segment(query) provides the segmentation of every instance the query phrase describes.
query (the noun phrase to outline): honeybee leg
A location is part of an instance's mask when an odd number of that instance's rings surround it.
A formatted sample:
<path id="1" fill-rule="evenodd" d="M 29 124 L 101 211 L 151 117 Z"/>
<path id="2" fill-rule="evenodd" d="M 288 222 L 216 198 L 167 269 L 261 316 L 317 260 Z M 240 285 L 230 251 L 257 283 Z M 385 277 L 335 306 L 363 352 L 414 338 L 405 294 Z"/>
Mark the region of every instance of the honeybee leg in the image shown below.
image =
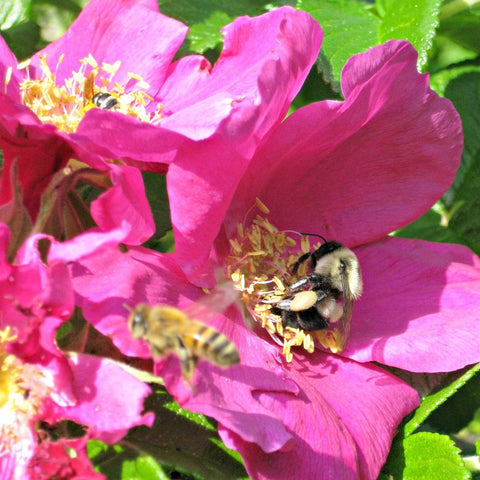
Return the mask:
<path id="1" fill-rule="evenodd" d="M 179 358 L 181 367 L 182 375 L 186 381 L 190 381 L 193 375 L 196 364 L 198 360 L 198 357 L 192 354 L 185 346 L 183 342 L 180 337 L 177 337 L 178 344 L 175 352 Z"/>

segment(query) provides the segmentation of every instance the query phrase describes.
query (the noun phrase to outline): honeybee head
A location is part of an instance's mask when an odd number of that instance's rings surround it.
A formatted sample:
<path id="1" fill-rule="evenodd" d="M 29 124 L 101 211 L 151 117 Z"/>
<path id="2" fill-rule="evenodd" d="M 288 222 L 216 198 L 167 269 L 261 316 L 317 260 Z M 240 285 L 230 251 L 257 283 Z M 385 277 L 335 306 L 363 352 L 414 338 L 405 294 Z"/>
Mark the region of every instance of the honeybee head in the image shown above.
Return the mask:
<path id="1" fill-rule="evenodd" d="M 128 323 L 131 333 L 133 338 L 137 339 L 145 336 L 147 332 L 147 321 L 148 313 L 150 306 L 146 304 L 139 304 L 131 312 Z"/>

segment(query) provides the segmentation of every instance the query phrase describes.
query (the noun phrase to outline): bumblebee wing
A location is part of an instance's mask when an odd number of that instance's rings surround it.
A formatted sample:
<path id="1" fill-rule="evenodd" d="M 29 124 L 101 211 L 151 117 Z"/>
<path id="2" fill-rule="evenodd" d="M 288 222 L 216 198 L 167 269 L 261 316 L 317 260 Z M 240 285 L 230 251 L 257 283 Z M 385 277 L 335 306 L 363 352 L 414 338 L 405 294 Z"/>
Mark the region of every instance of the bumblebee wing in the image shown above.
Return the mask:
<path id="1" fill-rule="evenodd" d="M 353 297 L 349 287 L 347 276 L 345 269 L 342 269 L 341 274 L 341 278 L 343 301 L 342 330 L 342 339 L 341 352 L 345 349 L 350 333 L 352 316 L 353 312 Z"/>

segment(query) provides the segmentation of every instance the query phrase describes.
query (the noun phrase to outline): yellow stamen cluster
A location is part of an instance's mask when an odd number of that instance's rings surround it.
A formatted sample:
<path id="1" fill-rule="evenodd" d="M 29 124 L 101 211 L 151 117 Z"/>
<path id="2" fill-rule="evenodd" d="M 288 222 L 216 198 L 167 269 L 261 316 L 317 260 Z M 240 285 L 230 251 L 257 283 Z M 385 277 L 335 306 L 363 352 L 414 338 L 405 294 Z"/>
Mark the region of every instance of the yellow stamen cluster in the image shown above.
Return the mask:
<path id="1" fill-rule="evenodd" d="M 129 78 L 133 80 L 134 86 L 128 86 L 128 94 L 125 86 L 112 81 L 121 64 L 120 60 L 112 64 L 103 63 L 100 67 L 90 54 L 87 58 L 81 60 L 82 67 L 77 72 L 73 71 L 71 77 L 65 79 L 62 85 L 57 84 L 56 72 L 52 72 L 47 62 L 46 56 L 40 56 L 41 78 L 27 78 L 20 85 L 23 103 L 31 109 L 39 118 L 42 122 L 53 124 L 60 130 L 70 133 L 75 131 L 86 112 L 95 107 L 91 97 L 100 92 L 105 92 L 113 96 L 117 101 L 114 110 L 146 122 L 153 123 L 158 122 L 162 116 L 162 105 L 158 104 L 153 112 L 147 111 L 147 107 L 154 99 L 146 93 L 150 86 L 139 76 L 133 73 L 128 74 Z M 28 77 L 28 68 L 30 61 L 18 65 L 17 69 L 26 69 Z M 57 65 L 57 70 L 64 58 L 62 54 Z M 7 76 L 11 77 L 11 72 L 7 72 Z"/>
<path id="2" fill-rule="evenodd" d="M 291 361 L 293 356 L 291 350 L 292 346 L 302 346 L 309 353 L 314 352 L 314 339 L 312 334 L 301 329 L 288 327 L 283 328 L 281 317 L 272 311 L 274 304 L 283 299 L 288 290 L 288 285 L 294 282 L 306 274 L 307 264 L 301 264 L 299 270 L 293 277 L 290 273 L 295 263 L 300 255 L 311 251 L 308 237 L 302 235 L 299 249 L 296 241 L 285 232 L 280 231 L 265 218 L 259 215 L 253 221 L 250 227 L 246 228 L 240 223 L 237 229 L 237 238 L 230 239 L 231 249 L 231 254 L 227 261 L 227 276 L 232 279 L 236 287 L 241 293 L 241 297 L 251 315 L 263 328 L 267 330 L 275 341 L 283 347 L 283 352 L 287 362 Z M 257 206 L 261 212 L 268 213 L 268 209 L 257 199 Z"/>
<path id="3" fill-rule="evenodd" d="M 5 350 L 5 346 L 16 339 L 8 326 L 4 331 L 0 331 L 0 457 L 8 453 L 19 442 L 24 440 L 27 430 L 31 428 L 31 424 L 40 408 L 42 400 L 47 394 L 46 387 L 41 381 L 41 375 L 32 365 L 24 364 L 16 357 Z"/>

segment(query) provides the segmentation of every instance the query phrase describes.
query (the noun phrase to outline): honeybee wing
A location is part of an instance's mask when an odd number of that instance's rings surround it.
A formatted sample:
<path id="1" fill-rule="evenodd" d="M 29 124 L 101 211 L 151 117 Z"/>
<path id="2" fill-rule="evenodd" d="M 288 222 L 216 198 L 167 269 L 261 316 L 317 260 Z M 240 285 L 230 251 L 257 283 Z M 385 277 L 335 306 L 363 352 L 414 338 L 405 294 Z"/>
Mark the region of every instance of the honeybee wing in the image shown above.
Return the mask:
<path id="1" fill-rule="evenodd" d="M 211 292 L 206 294 L 199 300 L 186 307 L 183 311 L 186 315 L 193 319 L 204 320 L 209 320 L 224 312 L 234 303 L 239 300 L 239 295 L 238 291 L 234 289 L 232 284 L 226 281 L 222 282 L 219 282 Z"/>
<path id="2" fill-rule="evenodd" d="M 344 350 L 348 341 L 350 333 L 353 310 L 353 296 L 350 290 L 349 284 L 346 272 L 344 268 L 341 271 L 341 278 L 343 301 L 342 329 L 342 342 L 341 351 Z"/>

